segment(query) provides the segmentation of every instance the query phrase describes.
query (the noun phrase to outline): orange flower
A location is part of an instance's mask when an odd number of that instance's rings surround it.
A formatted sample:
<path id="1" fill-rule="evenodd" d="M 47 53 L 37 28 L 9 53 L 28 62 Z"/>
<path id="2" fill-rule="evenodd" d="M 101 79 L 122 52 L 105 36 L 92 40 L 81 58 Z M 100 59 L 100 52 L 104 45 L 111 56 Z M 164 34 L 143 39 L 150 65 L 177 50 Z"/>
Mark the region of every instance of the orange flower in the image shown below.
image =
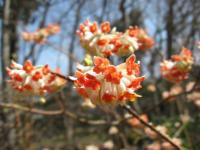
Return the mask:
<path id="1" fill-rule="evenodd" d="M 116 96 L 113 95 L 108 93 L 104 93 L 102 96 L 102 100 L 105 102 L 109 102 L 107 103 L 111 102 L 116 99 Z"/>
<path id="2" fill-rule="evenodd" d="M 19 92 L 24 95 L 32 95 L 30 96 L 37 95 L 43 95 L 47 93 L 50 93 L 55 92 L 61 88 L 66 84 L 66 80 L 63 79 L 51 73 L 50 69 L 49 69 L 48 65 L 42 66 L 36 67 L 38 66 L 33 66 L 31 62 L 29 60 L 24 63 L 24 66 L 21 65 L 14 62 L 11 63 L 11 69 L 9 68 L 7 68 L 8 76 L 9 74 L 10 79 L 8 82 L 14 90 L 18 91 Z"/>
<path id="3" fill-rule="evenodd" d="M 191 51 L 185 48 L 182 48 L 181 53 L 178 55 L 173 55 L 171 56 L 171 60 L 163 60 L 165 61 L 161 62 L 160 67 L 162 76 L 169 81 L 176 83 L 178 83 L 188 78 L 189 72 L 191 69 L 193 63 L 193 59 Z"/>
<path id="4" fill-rule="evenodd" d="M 96 32 L 98 27 L 97 28 L 97 23 L 95 21 L 91 26 L 90 24 L 90 28 L 89 26 L 91 32 L 94 33 Z"/>
<path id="5" fill-rule="evenodd" d="M 94 72 L 99 73 L 104 72 L 108 65 L 109 66 L 110 65 L 109 60 L 105 58 L 98 57 L 94 57 L 94 63 L 95 67 L 93 69 Z"/>
<path id="6" fill-rule="evenodd" d="M 26 90 L 30 91 L 34 88 L 29 84 L 26 84 L 22 87 Z"/>
<path id="7" fill-rule="evenodd" d="M 14 74 L 10 75 L 12 79 L 16 81 L 21 82 L 23 81 L 23 79 L 19 74 L 15 73 L 12 73 Z"/>
<path id="8" fill-rule="evenodd" d="M 101 24 L 101 30 L 103 33 L 107 33 L 110 32 L 111 28 L 110 27 L 110 23 L 109 22 L 105 22 Z"/>
<path id="9" fill-rule="evenodd" d="M 34 42 L 40 44 L 41 44 L 45 43 L 48 36 L 53 35 L 59 32 L 60 30 L 60 26 L 57 24 L 52 24 L 48 25 L 49 26 L 36 30 L 38 31 L 32 32 L 24 32 L 23 31 L 22 36 L 25 41 Z"/>
<path id="10" fill-rule="evenodd" d="M 134 73 L 134 74 L 139 75 L 140 73 L 140 65 L 136 63 L 135 64 L 136 57 L 135 59 L 135 55 L 133 55 L 126 60 L 127 69 L 127 73 L 130 75 Z"/>
<path id="11" fill-rule="evenodd" d="M 55 34 L 59 32 L 60 32 L 61 28 L 60 30 L 60 25 L 56 24 L 51 24 L 49 25 L 45 28 L 44 29 L 46 30 L 47 34 L 47 36 Z"/>
<path id="12" fill-rule="evenodd" d="M 139 48 L 140 50 L 144 50 L 152 48 L 154 45 L 154 40 L 152 38 L 148 37 L 144 38 L 142 38 L 138 39 L 139 44 L 140 42 Z"/>
<path id="13" fill-rule="evenodd" d="M 108 66 L 105 70 L 104 75 L 107 82 L 116 83 L 114 84 L 119 84 L 122 77 L 122 76 L 121 72 L 118 72 L 116 68 L 117 67 L 112 66 Z"/>
<path id="14" fill-rule="evenodd" d="M 97 45 L 100 46 L 104 46 L 109 42 L 105 39 L 100 39 L 97 41 Z"/>
<path id="15" fill-rule="evenodd" d="M 32 77 L 33 82 L 34 81 L 37 81 L 42 78 L 42 74 L 41 76 L 40 72 L 36 71 Z"/>
<path id="16" fill-rule="evenodd" d="M 94 56 L 108 57 L 114 54 L 116 55 L 123 56 L 131 54 L 136 50 L 137 50 L 139 45 L 138 44 L 137 39 L 134 37 L 129 36 L 127 33 L 116 32 L 114 28 L 111 31 L 110 23 L 108 22 L 103 22 L 99 28 L 96 22 L 91 22 L 87 20 L 82 24 L 81 24 L 78 31 L 77 30 L 78 35 L 80 38 L 80 42 L 82 46 L 86 49 L 88 53 Z"/>
<path id="17" fill-rule="evenodd" d="M 139 67 L 138 66 L 137 71 L 133 71 L 130 73 L 127 72 L 127 68 L 131 65 L 135 65 L 136 63 L 134 61 L 130 64 L 127 65 L 126 63 L 121 64 L 117 66 L 115 66 L 111 65 L 109 61 L 106 58 L 96 57 L 94 59 L 94 66 L 87 67 L 81 66 L 79 66 L 77 70 L 75 75 L 77 79 L 75 81 L 75 86 L 80 95 L 86 98 L 89 98 L 93 104 L 99 105 L 108 104 L 112 105 L 123 104 L 127 101 L 132 101 L 136 100 L 136 98 L 141 96 L 135 93 L 135 89 L 136 90 L 141 87 L 141 83 L 144 79 L 144 77 L 137 77 L 138 75 L 138 71 Z M 130 56 L 127 60 L 136 57 L 134 56 Z"/>
<path id="18" fill-rule="evenodd" d="M 152 38 L 148 36 L 146 32 L 142 29 L 137 27 L 129 27 L 129 29 L 127 31 L 129 35 L 129 36 L 134 37 L 138 40 L 139 45 L 139 49 L 142 50 L 144 50 L 152 48 L 154 45 L 154 40 Z"/>
<path id="19" fill-rule="evenodd" d="M 128 87 L 130 88 L 134 88 L 136 90 L 140 88 L 141 88 L 141 84 L 140 83 L 146 78 L 142 77 L 137 77 L 139 78 L 134 79 Z"/>
<path id="20" fill-rule="evenodd" d="M 45 76 L 46 75 L 50 72 L 49 66 L 47 65 L 46 65 L 42 68 L 42 72 Z"/>
<path id="21" fill-rule="evenodd" d="M 24 65 L 23 68 L 24 71 L 26 71 L 26 73 L 31 73 L 34 68 L 31 61 L 27 60 Z"/>

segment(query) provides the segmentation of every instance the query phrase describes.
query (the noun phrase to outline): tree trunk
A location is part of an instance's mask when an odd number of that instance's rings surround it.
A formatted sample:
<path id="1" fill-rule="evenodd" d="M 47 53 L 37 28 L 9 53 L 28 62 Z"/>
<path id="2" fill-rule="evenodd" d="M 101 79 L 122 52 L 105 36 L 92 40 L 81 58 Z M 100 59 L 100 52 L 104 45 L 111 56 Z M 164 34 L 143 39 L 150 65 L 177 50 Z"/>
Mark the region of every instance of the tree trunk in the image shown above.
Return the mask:
<path id="1" fill-rule="evenodd" d="M 168 0 L 168 8 L 169 6 L 168 10 L 169 8 L 167 15 L 167 22 L 166 26 L 167 34 L 167 59 L 171 59 L 170 58 L 172 54 L 173 44 L 172 46 L 173 38 L 173 25 L 174 13 L 173 9 L 174 1 L 172 0 Z"/>

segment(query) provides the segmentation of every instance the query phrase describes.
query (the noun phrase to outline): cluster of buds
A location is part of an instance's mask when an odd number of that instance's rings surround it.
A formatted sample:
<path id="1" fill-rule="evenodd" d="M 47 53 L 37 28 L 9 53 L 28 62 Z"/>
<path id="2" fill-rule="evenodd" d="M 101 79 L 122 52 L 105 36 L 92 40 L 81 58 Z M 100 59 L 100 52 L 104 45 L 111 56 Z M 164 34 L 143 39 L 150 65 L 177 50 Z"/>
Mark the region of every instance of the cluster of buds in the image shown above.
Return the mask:
<path id="1" fill-rule="evenodd" d="M 144 50 L 152 48 L 154 45 L 154 40 L 150 37 L 148 35 L 145 30 L 142 29 L 137 27 L 129 27 L 129 29 L 125 32 L 128 32 L 128 35 L 131 37 L 135 37 L 137 40 L 139 44 L 139 50 Z"/>
<path id="2" fill-rule="evenodd" d="M 10 68 L 7 68 L 7 72 L 10 78 L 10 80 L 8 80 L 8 82 L 11 86 L 11 87 L 17 91 L 26 95 L 30 95 L 32 96 L 36 95 L 40 96 L 45 94 L 48 93 L 52 93 L 57 91 L 63 87 L 66 83 L 66 80 L 58 76 L 51 71 L 48 65 L 42 66 L 33 66 L 31 62 L 28 59 L 24 64 L 23 66 L 13 61 L 11 64 Z"/>
<path id="3" fill-rule="evenodd" d="M 117 66 L 111 65 L 108 59 L 99 57 L 94 57 L 94 66 L 83 66 L 81 65 L 77 67 L 77 70 L 75 74 L 77 79 L 75 81 L 75 86 L 78 92 L 85 98 L 86 98 L 90 99 L 93 104 L 98 105 L 108 104 L 112 105 L 123 104 L 128 101 L 134 101 L 137 97 L 141 96 L 135 93 L 135 91 L 141 87 L 141 83 L 144 79 L 144 77 L 138 77 L 140 72 L 140 65 L 137 63 L 135 63 L 135 56 L 133 53 L 126 61 L 126 62 L 121 64 Z"/>
<path id="4" fill-rule="evenodd" d="M 38 31 L 32 32 L 24 32 L 23 31 L 22 36 L 25 41 L 33 42 L 41 44 L 46 42 L 47 37 L 48 37 L 57 33 L 60 31 L 60 26 L 57 24 L 52 24 L 48 25 L 49 26 L 36 30 Z"/>
<path id="5" fill-rule="evenodd" d="M 141 49 L 142 50 L 150 48 L 154 45 L 154 42 L 152 38 L 150 38 L 144 30 L 136 27 L 131 27 L 123 33 L 121 32 L 117 32 L 115 28 L 111 29 L 110 24 L 109 22 L 103 22 L 99 28 L 96 22 L 91 22 L 87 20 L 82 24 L 81 24 L 78 31 L 77 32 L 80 38 L 80 42 L 83 48 L 85 48 L 87 52 L 91 54 L 92 55 L 97 56 L 108 57 L 114 54 L 120 56 L 124 56 L 132 54 L 135 50 Z"/>
<path id="6" fill-rule="evenodd" d="M 181 53 L 178 55 L 173 55 L 171 56 L 171 60 L 165 60 L 160 64 L 161 72 L 162 76 L 169 81 L 175 83 L 179 83 L 184 80 L 188 78 L 189 72 L 191 70 L 193 62 L 193 58 L 192 54 L 190 50 L 186 48 L 182 48 Z"/>

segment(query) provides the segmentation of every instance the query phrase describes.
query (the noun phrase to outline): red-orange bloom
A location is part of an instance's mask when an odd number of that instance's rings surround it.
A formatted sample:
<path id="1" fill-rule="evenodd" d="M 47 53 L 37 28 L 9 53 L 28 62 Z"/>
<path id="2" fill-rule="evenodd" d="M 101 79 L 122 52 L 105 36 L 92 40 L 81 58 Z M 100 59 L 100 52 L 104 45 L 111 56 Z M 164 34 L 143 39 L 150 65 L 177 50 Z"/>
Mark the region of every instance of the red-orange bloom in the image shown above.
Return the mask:
<path id="1" fill-rule="evenodd" d="M 105 93 L 104 95 L 103 93 L 102 100 L 103 100 L 108 103 L 111 102 L 116 99 L 116 96 L 115 96 L 111 94 Z"/>
<path id="2" fill-rule="evenodd" d="M 30 61 L 26 61 L 24 65 L 25 66 L 20 65 L 13 61 L 11 64 L 11 68 L 6 68 L 7 71 L 10 78 L 10 79 L 8 82 L 11 86 L 14 89 L 24 95 L 43 95 L 43 94 L 55 92 L 64 86 L 66 82 L 66 80 L 65 80 L 59 76 L 57 76 L 51 72 L 48 66 L 49 65 L 41 66 L 33 66 L 31 62 Z"/>
<path id="3" fill-rule="evenodd" d="M 122 77 L 122 73 L 117 71 L 116 67 L 112 66 L 108 66 L 105 70 L 104 74 L 105 76 L 106 81 L 109 82 L 117 84 L 119 84 Z"/>
<path id="4" fill-rule="evenodd" d="M 31 91 L 33 89 L 31 85 L 30 84 L 26 84 L 22 87 L 26 90 Z"/>
<path id="5" fill-rule="evenodd" d="M 109 63 L 108 59 L 104 58 L 96 57 L 94 57 L 94 63 L 95 67 L 93 68 L 94 72 L 98 73 L 103 72 L 104 72 L 107 67 L 110 63 Z"/>
<path id="6" fill-rule="evenodd" d="M 23 81 L 23 79 L 19 74 L 15 73 L 11 75 L 11 78 L 16 81 L 21 82 Z"/>
<path id="7" fill-rule="evenodd" d="M 136 50 L 137 50 L 139 46 L 136 38 L 134 37 L 129 36 L 126 32 L 124 33 L 118 32 L 113 29 L 111 31 L 110 23 L 108 22 L 104 22 L 98 27 L 96 22 L 91 22 L 87 19 L 84 23 L 79 26 L 79 31 L 78 29 L 77 33 L 80 38 L 80 42 L 83 47 L 87 50 L 87 52 L 94 56 L 99 56 L 108 57 L 114 54 L 117 55 L 121 56 L 125 56 L 131 54 Z"/>
<path id="8" fill-rule="evenodd" d="M 36 71 L 32 77 L 33 82 L 34 81 L 37 81 L 42 78 L 42 76 L 40 72 Z"/>
<path id="9" fill-rule="evenodd" d="M 119 104 L 123 104 L 127 101 L 132 101 L 136 100 L 137 97 L 141 97 L 134 92 L 138 89 L 141 88 L 141 83 L 144 79 L 144 77 L 137 77 L 136 74 L 138 75 L 139 69 L 139 65 L 138 63 L 138 67 L 133 67 L 131 66 L 135 66 L 135 56 L 130 56 L 127 60 L 127 62 L 131 61 L 131 63 L 124 63 L 117 66 L 111 65 L 108 59 L 99 57 L 95 57 L 94 60 L 94 67 L 89 67 L 79 66 L 79 67 L 75 74 L 77 79 L 75 81 L 75 86 L 78 92 L 84 97 L 89 99 L 95 104 L 101 105 L 104 104 L 109 104 L 114 105 Z M 128 72 L 128 68 L 132 69 L 134 70 Z"/>
<path id="10" fill-rule="evenodd" d="M 134 55 L 133 55 L 127 59 L 126 62 L 127 68 L 127 72 L 129 75 L 133 74 L 137 76 L 138 75 L 140 74 L 140 65 L 136 63 L 135 62 L 136 59 Z"/>
<path id="11" fill-rule="evenodd" d="M 188 78 L 189 72 L 191 69 L 193 63 L 193 59 L 191 51 L 185 48 L 182 48 L 181 53 L 178 55 L 173 55 L 171 56 L 171 60 L 164 60 L 160 65 L 161 73 L 163 77 L 169 81 L 176 83 L 178 83 Z"/>
<path id="12" fill-rule="evenodd" d="M 100 82 L 93 76 L 89 74 L 84 75 L 84 74 L 79 71 L 77 71 L 76 74 L 77 78 L 76 83 L 78 85 L 84 85 L 85 88 L 92 88 L 90 89 L 95 90 L 98 89 L 100 86 Z"/>
<path id="13" fill-rule="evenodd" d="M 26 71 L 26 73 L 31 73 L 34 68 L 31 61 L 27 60 L 24 65 L 23 68 L 24 71 Z"/>
<path id="14" fill-rule="evenodd" d="M 109 42 L 105 39 L 100 39 L 97 41 L 97 45 L 100 46 L 104 46 Z"/>
<path id="15" fill-rule="evenodd" d="M 49 66 L 47 65 L 46 65 L 42 68 L 42 72 L 45 76 L 46 75 L 50 72 Z"/>
<path id="16" fill-rule="evenodd" d="M 142 29 L 137 27 L 130 27 L 128 30 L 128 32 L 129 36 L 137 38 L 139 44 L 139 48 L 140 50 L 144 50 L 152 48 L 154 45 L 154 40 L 150 37 L 148 36 L 146 32 Z"/>
<path id="17" fill-rule="evenodd" d="M 146 78 L 143 77 L 139 77 L 137 78 L 131 82 L 131 84 L 127 87 L 132 88 L 135 90 L 139 89 L 143 86 L 141 86 L 141 82 Z"/>
<path id="18" fill-rule="evenodd" d="M 53 35 L 59 32 L 60 30 L 60 25 L 56 24 L 52 24 L 48 25 L 49 26 L 36 30 L 38 31 L 32 32 L 24 32 L 23 31 L 22 36 L 25 41 L 34 42 L 35 42 L 39 44 L 44 44 L 42 43 L 46 42 L 47 37 L 51 35 Z"/>
<path id="19" fill-rule="evenodd" d="M 91 26 L 90 24 L 90 31 L 93 33 L 95 33 L 97 30 L 98 29 L 97 24 L 95 21 Z"/>
<path id="20" fill-rule="evenodd" d="M 110 23 L 109 22 L 105 22 L 101 24 L 101 31 L 105 33 L 106 33 L 110 32 L 111 28 L 110 27 Z"/>

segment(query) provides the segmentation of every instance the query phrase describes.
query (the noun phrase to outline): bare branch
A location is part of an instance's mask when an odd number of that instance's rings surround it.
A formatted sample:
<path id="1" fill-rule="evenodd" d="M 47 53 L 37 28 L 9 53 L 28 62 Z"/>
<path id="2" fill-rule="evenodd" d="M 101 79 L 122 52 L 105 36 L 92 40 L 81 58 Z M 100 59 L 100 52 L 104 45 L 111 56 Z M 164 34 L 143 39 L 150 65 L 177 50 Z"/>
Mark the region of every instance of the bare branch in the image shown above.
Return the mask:
<path id="1" fill-rule="evenodd" d="M 163 134 L 160 132 L 147 122 L 146 122 L 142 119 L 140 117 L 137 113 L 130 108 L 130 106 L 124 105 L 123 108 L 127 111 L 133 116 L 137 119 L 144 125 L 149 128 L 156 133 L 163 139 L 168 142 L 175 148 L 178 150 L 183 150 L 180 146 L 176 145 L 169 137 L 164 134 Z"/>

